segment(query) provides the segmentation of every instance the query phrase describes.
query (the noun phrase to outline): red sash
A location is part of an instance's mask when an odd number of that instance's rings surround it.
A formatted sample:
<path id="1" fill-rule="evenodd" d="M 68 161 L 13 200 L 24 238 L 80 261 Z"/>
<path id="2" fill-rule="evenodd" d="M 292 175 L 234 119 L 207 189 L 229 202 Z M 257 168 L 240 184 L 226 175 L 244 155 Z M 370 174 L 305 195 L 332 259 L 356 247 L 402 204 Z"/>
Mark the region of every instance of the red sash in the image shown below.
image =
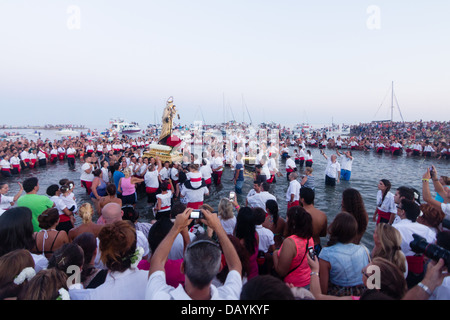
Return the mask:
<path id="1" fill-rule="evenodd" d="M 10 168 L 2 168 L 1 171 L 4 171 L 11 172 Z"/>
<path id="2" fill-rule="evenodd" d="M 70 221 L 70 217 L 65 214 L 60 214 L 59 216 L 60 222 L 65 222 Z"/>
<path id="3" fill-rule="evenodd" d="M 146 187 L 146 193 L 153 193 L 157 192 L 158 188 L 156 188 Z"/>
<path id="4" fill-rule="evenodd" d="M 170 208 L 170 206 L 164 206 L 166 207 L 161 207 L 160 211 L 163 210 L 171 209 Z"/>
<path id="5" fill-rule="evenodd" d="M 59 153 L 58 156 L 60 160 L 64 160 L 65 153 Z"/>
<path id="6" fill-rule="evenodd" d="M 75 158 L 75 155 L 74 154 L 70 154 L 66 156 L 69 158 Z"/>
<path id="7" fill-rule="evenodd" d="M 290 204 L 288 204 L 288 209 L 294 206 L 299 206 L 300 205 L 298 200 L 296 201 L 295 201 Z"/>
<path id="8" fill-rule="evenodd" d="M 406 258 L 408 265 L 408 272 L 411 272 L 417 274 L 421 274 L 424 270 L 424 260 L 423 256 L 407 256 Z"/>
<path id="9" fill-rule="evenodd" d="M 294 170 L 290 168 L 286 168 L 286 172 L 289 173 L 293 172 Z"/>
<path id="10" fill-rule="evenodd" d="M 21 168 L 20 164 L 11 165 L 14 166 L 12 167 L 18 170 L 18 174 L 19 172 L 20 174 Z"/>
<path id="11" fill-rule="evenodd" d="M 383 218 L 389 220 L 390 220 L 391 213 L 382 211 L 381 210 L 377 208 L 377 212 L 378 216 L 377 220 L 377 224 L 379 224 L 382 217 Z"/>
<path id="12" fill-rule="evenodd" d="M 201 202 L 190 202 L 187 204 L 187 208 L 198 209 L 203 205 L 203 201 Z"/>
<path id="13" fill-rule="evenodd" d="M 211 178 L 209 178 L 205 180 L 205 184 L 208 185 L 210 185 L 212 182 Z"/>
<path id="14" fill-rule="evenodd" d="M 190 181 L 193 182 L 201 182 L 202 180 L 202 178 L 191 178 Z"/>

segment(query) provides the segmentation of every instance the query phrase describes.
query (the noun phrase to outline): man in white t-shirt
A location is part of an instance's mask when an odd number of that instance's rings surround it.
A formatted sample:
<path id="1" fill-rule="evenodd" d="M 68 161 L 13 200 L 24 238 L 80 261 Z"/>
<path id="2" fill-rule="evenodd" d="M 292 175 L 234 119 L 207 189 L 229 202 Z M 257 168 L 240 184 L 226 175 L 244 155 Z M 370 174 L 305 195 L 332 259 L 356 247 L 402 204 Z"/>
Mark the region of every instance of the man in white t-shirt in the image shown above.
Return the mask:
<path id="1" fill-rule="evenodd" d="M 223 172 L 223 159 L 220 152 L 215 152 L 215 155 L 211 162 L 212 173 L 212 177 L 215 184 L 216 185 L 220 185 L 221 183 L 221 179 Z"/>
<path id="2" fill-rule="evenodd" d="M 276 197 L 269 192 L 270 186 L 270 184 L 266 182 L 262 182 L 259 186 L 259 192 L 257 191 L 258 187 L 258 182 L 254 182 L 254 189 L 256 190 L 255 193 L 250 194 L 247 196 L 247 200 L 248 206 L 252 208 L 259 207 L 263 209 L 264 210 L 266 210 L 266 204 L 267 200 L 273 200 L 277 201 Z"/>
<path id="3" fill-rule="evenodd" d="M 86 189 L 87 194 L 91 194 L 91 188 L 94 177 L 93 171 L 95 170 L 93 162 L 91 157 L 87 156 L 85 158 L 85 162 L 81 167 L 81 174 L 80 179 L 82 184 Z"/>
<path id="4" fill-rule="evenodd" d="M 336 150 L 337 155 L 341 158 L 341 171 L 340 178 L 345 181 L 349 181 L 351 176 L 352 166 L 353 161 L 354 159 L 352 155 L 352 152 L 348 150 L 342 154 L 341 155 L 337 149 Z"/>
<path id="5" fill-rule="evenodd" d="M 149 276 L 145 297 L 148 300 L 216 300 L 220 299 L 231 300 L 239 300 L 240 293 L 242 288 L 242 281 L 241 277 L 242 267 L 238 254 L 223 228 L 217 215 L 213 214 L 206 210 L 201 210 L 205 218 L 203 221 L 215 232 L 219 240 L 219 244 L 210 240 L 198 240 L 191 243 L 186 249 L 181 270 L 185 275 L 185 285 L 179 285 L 176 289 L 166 283 L 165 266 L 170 250 L 177 235 L 182 232 L 187 232 L 187 228 L 191 221 L 190 216 L 192 209 L 188 208 L 182 213 L 177 215 L 175 222 L 172 228 L 157 248 L 152 257 L 150 265 Z M 212 281 L 220 269 L 222 252 L 225 258 L 229 271 L 223 286 L 219 287 L 212 286 Z"/>
<path id="6" fill-rule="evenodd" d="M 181 189 L 180 196 L 186 199 L 187 207 L 190 208 L 197 209 L 202 205 L 203 205 L 204 196 L 210 195 L 209 194 L 209 189 L 205 186 L 203 186 L 197 189 L 190 189 L 185 186 Z"/>
<path id="7" fill-rule="evenodd" d="M 427 226 L 415 221 L 420 214 L 420 206 L 413 201 L 406 199 L 402 199 L 397 207 L 397 214 L 401 220 L 393 225 L 400 233 L 402 240 L 401 245 L 400 243 L 401 250 L 406 257 L 408 268 L 408 275 L 406 279 L 409 288 L 415 285 L 423 278 L 424 272 L 424 262 L 423 255 L 419 255 L 411 249 L 410 243 L 414 240 L 414 234 L 426 239 L 427 243 L 434 243 L 436 240 L 436 233 Z"/>
<path id="8" fill-rule="evenodd" d="M 288 204 L 287 206 L 288 210 L 291 207 L 300 205 L 299 201 L 300 199 L 300 192 L 301 186 L 297 179 L 298 177 L 298 173 L 296 172 L 292 172 L 289 176 L 289 184 L 288 189 L 286 193 L 286 200 Z"/>

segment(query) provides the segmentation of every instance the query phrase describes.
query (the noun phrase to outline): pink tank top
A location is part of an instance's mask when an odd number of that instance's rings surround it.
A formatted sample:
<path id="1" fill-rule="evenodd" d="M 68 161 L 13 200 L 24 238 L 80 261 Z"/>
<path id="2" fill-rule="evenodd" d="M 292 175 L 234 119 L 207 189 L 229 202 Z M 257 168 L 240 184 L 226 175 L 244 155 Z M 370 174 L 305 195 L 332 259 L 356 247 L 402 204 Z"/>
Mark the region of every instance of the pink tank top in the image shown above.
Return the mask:
<path id="1" fill-rule="evenodd" d="M 127 196 L 135 193 L 135 185 L 133 184 L 131 184 L 131 177 L 127 178 L 122 178 L 121 184 L 122 194 L 123 196 Z"/>
<path id="2" fill-rule="evenodd" d="M 296 287 L 304 287 L 310 284 L 310 274 L 311 270 L 308 264 L 306 255 L 307 253 L 307 244 L 309 241 L 309 246 L 314 246 L 314 241 L 312 237 L 309 240 L 301 238 L 295 235 L 288 237 L 294 241 L 296 245 L 297 253 L 291 263 L 289 270 L 290 271 L 296 268 L 295 270 L 291 272 L 284 278 L 284 282 L 288 283 L 292 283 Z M 279 254 L 282 249 L 282 245 L 278 253 Z"/>

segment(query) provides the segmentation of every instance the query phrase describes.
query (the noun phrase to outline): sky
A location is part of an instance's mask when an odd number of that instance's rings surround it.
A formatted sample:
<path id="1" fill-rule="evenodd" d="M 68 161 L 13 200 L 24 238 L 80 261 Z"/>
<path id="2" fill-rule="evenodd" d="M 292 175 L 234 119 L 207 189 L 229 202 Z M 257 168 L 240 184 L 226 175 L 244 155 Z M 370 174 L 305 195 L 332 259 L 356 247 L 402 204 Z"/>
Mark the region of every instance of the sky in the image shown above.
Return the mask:
<path id="1" fill-rule="evenodd" d="M 335 122 L 349 124 L 391 119 L 391 86 L 393 81 L 396 101 L 393 112 L 394 121 L 406 120 L 450 120 L 450 0 L 415 1 L 349 0 L 320 0 L 316 1 L 288 0 L 271 1 L 263 0 L 121 0 L 0 0 L 0 124 L 13 125 L 76 124 L 107 127 L 110 119 L 119 117 L 139 123 L 142 127 L 160 121 L 166 100 L 172 95 L 183 125 L 200 119 L 209 124 L 232 120 L 259 123 L 272 121 L 287 125 L 306 122 L 312 124 Z"/>

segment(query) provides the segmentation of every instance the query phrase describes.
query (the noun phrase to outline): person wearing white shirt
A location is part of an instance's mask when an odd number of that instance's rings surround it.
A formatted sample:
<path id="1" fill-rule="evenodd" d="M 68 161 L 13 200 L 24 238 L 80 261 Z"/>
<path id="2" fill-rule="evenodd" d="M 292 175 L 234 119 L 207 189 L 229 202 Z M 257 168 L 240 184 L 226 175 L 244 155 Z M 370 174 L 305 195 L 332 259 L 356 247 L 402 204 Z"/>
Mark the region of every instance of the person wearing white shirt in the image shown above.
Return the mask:
<path id="1" fill-rule="evenodd" d="M 208 163 L 208 159 L 204 158 L 202 160 L 202 165 L 199 170 L 202 175 L 203 180 L 204 179 L 206 186 L 208 186 L 209 187 L 212 183 L 212 179 L 211 181 L 213 171 L 212 171 L 211 167 Z"/>
<path id="2" fill-rule="evenodd" d="M 306 156 L 307 156 L 303 146 L 299 145 L 299 161 L 300 169 L 302 169 L 305 163 Z"/>
<path id="3" fill-rule="evenodd" d="M 402 199 L 397 207 L 397 213 L 401 220 L 397 223 L 392 225 L 401 233 L 402 241 L 400 246 L 402 251 L 406 257 L 408 265 L 408 275 L 406 279 L 409 287 L 411 287 L 418 283 L 423 278 L 424 272 L 424 264 L 423 255 L 415 253 L 410 246 L 410 244 L 414 239 L 413 234 L 417 235 L 425 239 L 429 243 L 434 243 L 436 240 L 436 235 L 429 227 L 419 223 L 416 220 L 420 214 L 420 207 L 413 201 L 405 199 Z"/>
<path id="4" fill-rule="evenodd" d="M 428 141 L 426 141 L 426 145 L 423 150 L 424 155 L 427 157 L 431 157 L 431 154 L 436 151 L 435 150 L 432 146 Z"/>
<path id="5" fill-rule="evenodd" d="M 264 253 L 273 252 L 275 249 L 274 233 L 269 229 L 262 226 L 266 218 L 266 212 L 263 210 L 258 209 L 254 210 L 255 222 L 255 228 L 258 235 L 259 241 L 259 245 L 258 250 Z"/>
<path id="6" fill-rule="evenodd" d="M 337 156 L 334 154 L 330 156 L 330 158 L 327 157 L 323 151 L 322 149 L 321 152 L 325 159 L 328 161 L 327 166 L 325 172 L 325 185 L 331 186 L 335 186 L 337 181 L 338 184 L 340 181 L 340 172 L 341 168 L 339 163 L 337 161 Z"/>
<path id="7" fill-rule="evenodd" d="M 11 171 L 12 167 L 9 161 L 9 156 L 7 155 L 6 154 L 0 162 L 0 166 L 2 175 L 5 177 L 10 177 L 11 175 Z"/>
<path id="8" fill-rule="evenodd" d="M 21 163 L 22 169 L 25 169 L 29 167 L 30 160 L 29 153 L 25 148 L 20 154 Z"/>
<path id="9" fill-rule="evenodd" d="M 402 145 L 396 140 L 394 140 L 394 144 L 393 142 L 391 146 L 392 155 L 400 155 L 401 153 Z"/>
<path id="10" fill-rule="evenodd" d="M 203 205 L 204 197 L 209 195 L 209 191 L 207 187 L 203 186 L 197 189 L 191 189 L 184 186 L 185 187 L 181 188 L 180 194 L 182 198 L 185 198 L 187 205 L 188 208 L 199 209 L 200 206 Z"/>
<path id="11" fill-rule="evenodd" d="M 75 148 L 74 149 L 72 144 L 70 144 L 68 149 L 67 150 L 67 157 L 69 170 L 75 170 L 75 156 L 77 152 Z"/>
<path id="12" fill-rule="evenodd" d="M 160 169 L 158 170 L 156 169 L 155 164 L 149 164 L 148 169 L 144 176 L 144 181 L 146 189 L 147 198 L 147 202 L 150 204 L 156 204 L 157 198 L 156 200 L 156 196 L 159 186 L 159 170 L 162 170 L 161 169 L 161 165 L 158 165 Z M 158 159 L 159 163 L 160 164 L 160 161 Z"/>
<path id="13" fill-rule="evenodd" d="M 21 170 L 20 159 L 17 151 L 15 151 L 13 156 L 10 159 L 10 163 L 12 168 L 11 172 L 14 174 L 16 174 L 20 173 Z"/>
<path id="14" fill-rule="evenodd" d="M 289 175 L 289 186 L 286 193 L 286 200 L 288 204 L 288 209 L 293 206 L 297 206 L 301 204 L 299 202 L 300 198 L 300 192 L 301 186 L 297 179 L 299 175 L 295 172 L 294 172 Z"/>
<path id="15" fill-rule="evenodd" d="M 15 203 L 22 194 L 23 190 L 23 186 L 19 183 L 19 191 L 13 197 L 11 196 L 6 196 L 9 190 L 9 185 L 6 183 L 0 183 L 0 209 L 5 210 L 10 209 Z"/>
<path id="16" fill-rule="evenodd" d="M 220 154 L 219 152 L 216 152 L 214 157 L 212 161 L 211 162 L 211 166 L 213 173 L 212 172 L 212 177 L 216 186 L 221 184 L 221 179 L 223 172 L 223 159 Z"/>
<path id="17" fill-rule="evenodd" d="M 165 270 L 164 266 L 168 258 L 168 254 L 177 235 L 182 232 L 187 232 L 187 227 L 192 220 L 190 218 L 191 210 L 189 208 L 182 213 L 177 215 L 175 222 L 172 228 L 157 248 L 152 257 L 145 296 L 146 300 L 214 300 L 218 299 L 233 300 L 239 300 L 240 293 L 242 289 L 242 279 L 241 272 L 242 266 L 236 250 L 221 225 L 218 216 L 206 210 L 202 210 L 207 224 L 216 234 L 220 243 L 218 244 L 209 240 L 197 240 L 188 245 L 185 251 L 182 268 L 186 278 L 185 286 L 180 285 L 176 288 L 166 284 Z M 229 271 L 227 277 L 223 286 L 217 287 L 212 284 L 214 278 L 220 270 L 221 253 L 224 255 Z M 218 249 L 220 244 L 222 250 Z"/>
<path id="18" fill-rule="evenodd" d="M 296 167 L 295 161 L 291 158 L 289 154 L 287 155 L 286 156 L 286 165 L 285 163 L 286 171 L 287 181 L 290 181 L 289 177 L 292 172 L 296 171 L 297 168 Z"/>
<path id="19" fill-rule="evenodd" d="M 377 147 L 376 151 L 378 154 L 382 153 L 384 150 L 385 146 L 382 142 L 378 142 L 376 145 L 376 149 Z"/>
<path id="20" fill-rule="evenodd" d="M 270 188 L 270 184 L 266 182 L 262 182 L 259 187 L 256 188 L 255 192 L 251 194 L 250 195 L 250 191 L 247 197 L 247 205 L 252 208 L 259 207 L 263 209 L 264 210 L 266 210 L 266 204 L 267 200 L 273 200 L 277 201 L 276 197 L 270 193 L 268 192 Z M 258 184 L 254 182 L 254 189 L 256 184 L 257 187 L 259 185 Z M 257 191 L 260 190 L 259 192 Z"/>
<path id="21" fill-rule="evenodd" d="M 341 155 L 337 149 L 336 151 L 337 155 L 342 158 L 341 159 L 341 173 L 340 178 L 345 181 L 349 181 L 350 180 L 352 168 L 352 164 L 354 159 L 351 151 L 347 151 L 342 154 Z"/>
<path id="22" fill-rule="evenodd" d="M 91 188 L 94 177 L 93 170 L 94 172 L 94 166 L 92 162 L 92 158 L 90 156 L 86 156 L 85 161 L 81 168 L 81 174 L 80 179 L 82 184 L 86 189 L 87 194 L 91 194 Z"/>
<path id="23" fill-rule="evenodd" d="M 423 148 L 421 144 L 420 145 L 419 141 L 417 141 L 413 144 L 412 149 L 413 147 L 413 151 L 412 155 L 416 156 L 420 156 L 422 153 Z"/>
<path id="24" fill-rule="evenodd" d="M 59 145 L 57 149 L 58 158 L 60 161 L 64 160 L 66 153 L 66 149 L 63 147 L 65 146 Z"/>

